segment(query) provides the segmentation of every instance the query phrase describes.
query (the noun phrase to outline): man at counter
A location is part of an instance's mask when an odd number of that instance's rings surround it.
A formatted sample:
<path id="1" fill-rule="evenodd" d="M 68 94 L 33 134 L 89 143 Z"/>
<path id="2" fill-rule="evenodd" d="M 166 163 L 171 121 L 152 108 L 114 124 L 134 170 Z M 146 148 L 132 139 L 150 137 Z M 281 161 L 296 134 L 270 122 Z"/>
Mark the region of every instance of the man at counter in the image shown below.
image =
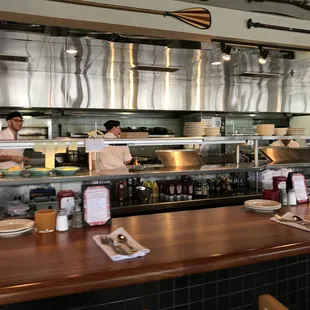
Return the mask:
<path id="1" fill-rule="evenodd" d="M 22 168 L 24 167 L 24 162 L 29 159 L 23 156 L 24 149 L 0 149 L 0 169 L 8 169 L 15 166 Z M 22 129 L 23 119 L 22 114 L 17 111 L 15 111 L 8 114 L 6 118 L 7 124 L 8 122 L 8 127 L 4 130 L 0 132 L 0 140 L 18 140 L 18 131 Z"/>
<path id="2" fill-rule="evenodd" d="M 270 144 L 270 147 L 285 147 L 283 146 L 287 147 L 292 148 L 297 148 L 299 147 L 299 143 L 293 140 L 278 140 Z"/>
<path id="3" fill-rule="evenodd" d="M 99 170 L 110 169 L 125 168 L 127 164 L 131 162 L 132 157 L 128 146 L 107 146 L 99 155 Z M 104 125 L 107 131 L 103 138 L 108 139 L 114 139 L 118 138 L 119 134 L 121 133 L 120 122 L 113 120 L 108 120 Z"/>

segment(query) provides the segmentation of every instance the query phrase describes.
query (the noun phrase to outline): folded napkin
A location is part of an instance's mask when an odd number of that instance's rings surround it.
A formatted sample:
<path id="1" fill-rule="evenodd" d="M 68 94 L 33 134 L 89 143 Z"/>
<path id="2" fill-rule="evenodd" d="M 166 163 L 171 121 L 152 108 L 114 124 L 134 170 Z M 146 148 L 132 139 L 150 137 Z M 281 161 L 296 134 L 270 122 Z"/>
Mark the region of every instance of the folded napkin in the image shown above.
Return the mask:
<path id="1" fill-rule="evenodd" d="M 144 256 L 150 252 L 150 249 L 145 248 L 136 241 L 126 232 L 124 228 L 123 229 L 122 227 L 117 229 L 108 235 L 96 235 L 92 237 L 93 239 L 97 244 L 109 257 L 112 261 L 119 261 Z M 114 243 L 114 245 L 120 245 L 122 249 L 126 250 L 130 250 L 129 249 L 126 244 L 120 243 L 118 243 L 117 238 L 118 234 L 120 234 L 124 235 L 127 239 L 128 244 L 133 248 L 137 250 L 137 251 L 129 255 L 123 255 L 116 253 L 112 246 L 102 243 L 101 238 L 107 236 L 113 239 Z"/>
<path id="2" fill-rule="evenodd" d="M 310 233 L 310 225 L 309 227 L 309 228 L 305 226 L 301 225 L 297 223 L 289 222 L 283 222 L 276 218 L 277 217 L 273 217 L 269 219 L 274 222 L 278 223 L 293 227 L 307 231 L 309 231 Z M 293 218 L 294 214 L 288 212 L 281 216 L 282 219 L 287 220 L 293 220 Z M 310 224 L 310 222 L 305 220 L 305 222 L 309 223 Z"/>

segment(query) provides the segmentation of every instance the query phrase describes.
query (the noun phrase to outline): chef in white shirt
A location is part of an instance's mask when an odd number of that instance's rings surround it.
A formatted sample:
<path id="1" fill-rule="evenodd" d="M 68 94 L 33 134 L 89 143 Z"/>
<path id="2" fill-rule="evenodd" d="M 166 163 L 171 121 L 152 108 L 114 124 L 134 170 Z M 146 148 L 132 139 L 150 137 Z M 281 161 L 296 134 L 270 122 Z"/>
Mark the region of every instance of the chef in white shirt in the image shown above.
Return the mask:
<path id="1" fill-rule="evenodd" d="M 130 151 L 128 146 L 106 146 L 99 154 L 99 170 L 109 169 L 126 168 L 126 165 L 130 163 L 132 158 Z M 105 135 L 104 134 L 104 139 L 114 139 L 118 138 L 119 134 L 121 133 L 120 122 L 113 120 L 108 120 L 104 125 L 107 131 Z"/>
<path id="2" fill-rule="evenodd" d="M 24 162 L 29 159 L 23 156 L 24 149 L 0 149 L 0 169 L 8 169 L 14 166 L 18 166 L 22 169 L 24 166 Z M 23 123 L 23 119 L 22 114 L 17 111 L 15 111 L 8 114 L 6 118 L 7 124 L 8 122 L 8 127 L 4 130 L 0 132 L 0 140 L 18 140 L 18 132 L 22 127 Z"/>
<path id="3" fill-rule="evenodd" d="M 297 148 L 299 147 L 299 143 L 293 140 L 277 140 L 269 145 L 271 146 L 269 147 L 280 147 L 278 146 L 282 147 Z"/>

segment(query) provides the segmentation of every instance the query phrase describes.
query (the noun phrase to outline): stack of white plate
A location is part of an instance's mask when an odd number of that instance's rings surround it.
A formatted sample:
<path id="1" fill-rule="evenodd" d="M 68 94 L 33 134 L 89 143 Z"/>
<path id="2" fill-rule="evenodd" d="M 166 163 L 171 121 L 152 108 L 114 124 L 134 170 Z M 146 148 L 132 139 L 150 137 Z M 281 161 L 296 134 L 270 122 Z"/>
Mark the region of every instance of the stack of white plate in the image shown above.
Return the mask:
<path id="1" fill-rule="evenodd" d="M 281 204 L 279 202 L 270 200 L 259 199 L 255 199 L 253 200 L 248 200 L 244 202 L 244 206 L 249 209 L 259 212 L 268 212 L 280 209 L 281 208 Z"/>
<path id="2" fill-rule="evenodd" d="M 184 136 L 191 137 L 189 136 L 196 137 L 200 137 L 204 136 L 205 132 L 205 123 L 199 122 L 185 122 L 184 131 Z"/>
<path id="3" fill-rule="evenodd" d="M 26 219 L 7 219 L 9 220 L 4 220 L 0 221 L 0 238 L 17 236 L 31 231 L 34 227 L 34 221 Z"/>
<path id="4" fill-rule="evenodd" d="M 257 134 L 263 136 L 270 136 L 274 135 L 275 131 L 275 127 L 274 124 L 259 124 L 261 125 L 256 125 Z"/>
<path id="5" fill-rule="evenodd" d="M 205 136 L 220 136 L 220 127 L 206 127 L 205 130 Z"/>
<path id="6" fill-rule="evenodd" d="M 304 135 L 306 131 L 306 129 L 304 128 L 290 128 L 292 127 L 288 128 L 287 133 L 287 134 L 291 136 L 298 135 Z"/>

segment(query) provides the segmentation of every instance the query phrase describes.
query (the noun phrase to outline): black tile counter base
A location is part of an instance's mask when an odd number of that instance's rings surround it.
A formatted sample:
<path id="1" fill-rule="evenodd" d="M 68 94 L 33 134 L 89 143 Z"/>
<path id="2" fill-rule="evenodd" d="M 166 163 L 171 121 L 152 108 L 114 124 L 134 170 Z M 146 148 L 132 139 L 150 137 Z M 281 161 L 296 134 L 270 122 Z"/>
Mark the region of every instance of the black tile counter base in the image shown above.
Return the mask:
<path id="1" fill-rule="evenodd" d="M 97 310 L 189 310 L 227 310 L 231 309 L 258 310 L 257 300 L 259 296 L 266 293 L 275 297 L 291 310 L 305 310 L 310 309 L 310 254 L 306 254 L 268 262 L 182 277 L 143 284 L 103 290 L 46 299 L 15 304 L 0 306 L 0 310 L 32 310 L 36 309 L 51 310 L 82 310 L 86 309 Z"/>

